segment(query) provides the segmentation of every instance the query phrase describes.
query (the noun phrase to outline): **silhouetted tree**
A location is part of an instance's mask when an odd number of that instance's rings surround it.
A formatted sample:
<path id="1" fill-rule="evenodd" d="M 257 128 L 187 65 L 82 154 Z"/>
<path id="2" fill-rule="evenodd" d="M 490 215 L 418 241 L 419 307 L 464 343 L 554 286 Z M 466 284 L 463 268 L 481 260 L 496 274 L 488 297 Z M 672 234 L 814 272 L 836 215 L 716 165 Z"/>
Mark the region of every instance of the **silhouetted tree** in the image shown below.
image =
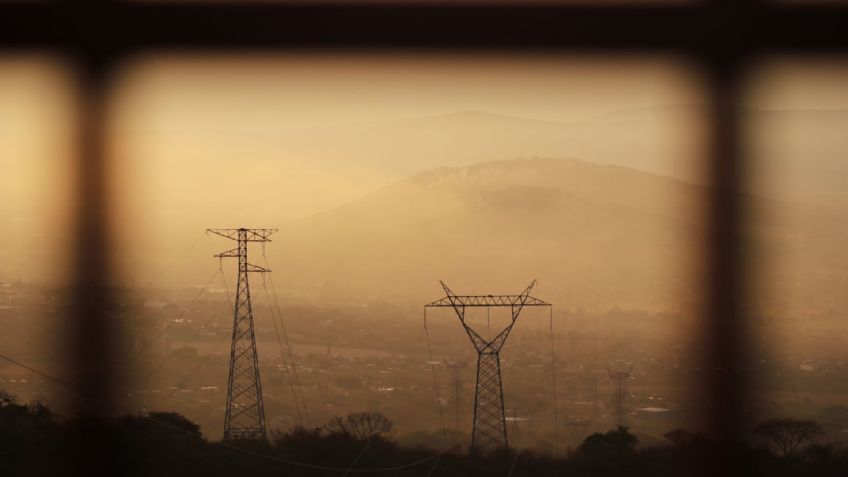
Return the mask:
<path id="1" fill-rule="evenodd" d="M 597 456 L 608 455 L 620 455 L 630 453 L 633 451 L 638 443 L 638 439 L 625 427 L 619 427 L 604 433 L 595 433 L 587 437 L 579 447 L 578 452 L 585 455 Z"/>
<path id="2" fill-rule="evenodd" d="M 363 440 L 385 436 L 390 433 L 393 428 L 393 422 L 383 414 L 374 412 L 360 412 L 349 414 L 344 417 L 337 416 L 330 420 L 328 424 L 323 427 L 328 434 L 344 435 L 352 437 L 356 439 Z"/>
<path id="3" fill-rule="evenodd" d="M 43 435 L 57 428 L 60 424 L 58 416 L 40 403 L 20 404 L 15 397 L 7 392 L 0 390 L 0 448 L 14 447 Z"/>
<path id="4" fill-rule="evenodd" d="M 798 449 L 816 438 L 823 433 L 822 427 L 817 422 L 806 420 L 798 420 L 790 418 L 768 420 L 755 428 L 755 432 L 764 438 L 780 451 L 784 457 L 790 457 L 794 455 Z"/>
<path id="5" fill-rule="evenodd" d="M 163 426 L 174 430 L 183 434 L 199 438 L 202 438 L 201 427 L 178 412 L 149 412 L 148 418 Z"/>
<path id="6" fill-rule="evenodd" d="M 677 447 L 679 447 L 691 444 L 703 436 L 686 431 L 682 429 L 675 429 L 666 433 L 662 435 Z"/>
<path id="7" fill-rule="evenodd" d="M 92 446 L 103 450 L 102 459 L 112 459 L 114 468 L 127 477 L 200 475 L 211 477 L 232 475 L 322 477 L 330 475 L 326 468 L 357 470 L 396 468 L 398 472 L 386 472 L 382 474 L 410 477 L 441 475 L 470 477 L 511 474 L 515 477 L 616 476 L 713 477 L 711 462 L 728 450 L 706 436 L 677 429 L 665 436 L 677 446 L 642 447 L 635 436 L 624 427 L 588 436 L 575 453 L 557 458 L 523 450 L 520 454 L 502 451 L 485 454 L 470 454 L 459 451 L 436 454 L 437 447 L 403 445 L 384 437 L 392 431 L 392 422 L 380 413 L 358 413 L 335 418 L 324 428 L 295 427 L 286 432 L 271 432 L 272 445 L 258 440 L 229 442 L 224 445 L 201 438 L 199 426 L 177 413 L 164 412 L 105 418 L 80 415 L 61 420 L 48 409 L 38 404 L 21 405 L 11 394 L 0 392 L 0 476 L 30 476 L 67 475 L 80 465 L 78 451 Z M 843 477 L 848 466 L 848 447 L 839 443 L 819 444 L 810 442 L 817 435 L 815 423 L 796 421 L 779 420 L 779 425 L 769 422 L 759 427 L 762 431 L 775 427 L 782 431 L 805 429 L 805 438 L 791 440 L 794 446 L 787 444 L 787 455 L 795 454 L 793 459 L 778 458 L 766 449 L 740 444 L 732 449 L 733 472 L 747 476 L 792 477 L 809 474 L 819 477 Z"/>
<path id="8" fill-rule="evenodd" d="M 283 432 L 279 430 L 272 430 L 270 433 L 270 440 L 275 449 L 290 452 L 294 452 L 304 454 L 309 454 L 314 450 L 320 448 L 321 442 L 324 437 L 322 430 L 319 428 L 309 428 L 302 426 L 296 426 L 287 432 Z"/>
<path id="9" fill-rule="evenodd" d="M 16 398 L 11 394 L 4 390 L 0 389 L 0 407 L 11 404 L 16 404 Z"/>

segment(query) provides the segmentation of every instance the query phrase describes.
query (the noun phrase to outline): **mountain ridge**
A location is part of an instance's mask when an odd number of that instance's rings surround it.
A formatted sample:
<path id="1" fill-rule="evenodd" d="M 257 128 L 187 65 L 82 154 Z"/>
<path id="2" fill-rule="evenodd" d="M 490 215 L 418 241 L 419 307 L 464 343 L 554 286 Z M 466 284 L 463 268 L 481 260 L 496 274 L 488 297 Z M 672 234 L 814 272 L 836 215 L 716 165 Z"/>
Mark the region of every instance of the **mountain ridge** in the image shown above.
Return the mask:
<path id="1" fill-rule="evenodd" d="M 290 284 L 318 297 L 351 293 L 361 296 L 378 296 L 407 303 L 430 299 L 420 292 L 442 278 L 470 289 L 509 289 L 516 277 L 538 277 L 545 285 L 551 299 L 568 306 L 621 306 L 665 311 L 689 308 L 698 288 L 708 224 L 708 187 L 617 165 L 600 165 L 577 159 L 526 159 L 485 162 L 469 166 L 435 168 L 403 179 L 335 209 L 287 223 L 281 230 L 287 241 Z M 802 281 L 828 283 L 827 288 L 843 286 L 828 278 L 836 271 L 833 267 L 848 255 L 835 246 L 840 236 L 848 238 L 843 213 L 748 194 L 752 207 L 768 212 L 751 215 L 744 225 L 744 234 L 767 250 L 749 258 L 754 268 L 771 266 L 771 250 L 779 252 L 778 259 L 805 257 L 800 268 L 775 269 L 773 276 L 784 293 L 786 287 L 797 288 Z M 339 290 L 327 283 L 346 283 Z M 782 305 L 792 294 L 776 302 Z M 802 218 L 785 221 L 786 216 Z"/>

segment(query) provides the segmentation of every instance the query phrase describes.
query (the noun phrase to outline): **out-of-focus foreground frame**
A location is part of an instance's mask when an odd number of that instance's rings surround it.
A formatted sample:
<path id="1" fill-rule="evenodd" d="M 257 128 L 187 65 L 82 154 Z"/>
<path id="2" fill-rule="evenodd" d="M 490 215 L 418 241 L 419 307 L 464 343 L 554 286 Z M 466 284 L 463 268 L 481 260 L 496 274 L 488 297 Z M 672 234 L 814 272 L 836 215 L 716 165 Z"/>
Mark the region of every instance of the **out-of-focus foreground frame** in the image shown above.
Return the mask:
<path id="1" fill-rule="evenodd" d="M 717 0 L 670 5 L 616 6 L 566 5 L 401 5 L 350 5 L 237 4 L 141 3 L 69 0 L 62 2 L 7 4 L 0 6 L 0 51 L 54 53 L 69 61 L 78 74 L 80 114 L 78 123 L 77 198 L 73 334 L 69 337 L 76 374 L 73 381 L 86 396 L 79 401 L 82 411 L 97 415 L 109 411 L 115 376 L 109 364 L 116 353 L 116 324 L 109 318 L 107 288 L 110 270 L 106 184 L 105 112 L 111 75 L 135 54 L 160 51 L 195 53 L 302 51 L 330 48 L 383 51 L 460 51 L 489 50 L 583 54 L 669 54 L 696 65 L 708 86 L 710 138 L 710 227 L 704 252 L 704 314 L 707 331 L 705 362 L 711 377 L 702 389 L 712 433 L 729 445 L 746 430 L 747 384 L 737 372 L 744 362 L 746 341 L 741 311 L 745 299 L 741 231 L 743 150 L 738 112 L 741 86 L 750 63 L 769 54 L 840 55 L 848 51 L 848 4 L 791 5 L 744 0 Z M 108 439 L 95 435 L 78 449 L 80 471 L 114 475 L 115 463 L 103 458 Z M 730 471 L 729 453 L 713 461 L 715 471 Z"/>

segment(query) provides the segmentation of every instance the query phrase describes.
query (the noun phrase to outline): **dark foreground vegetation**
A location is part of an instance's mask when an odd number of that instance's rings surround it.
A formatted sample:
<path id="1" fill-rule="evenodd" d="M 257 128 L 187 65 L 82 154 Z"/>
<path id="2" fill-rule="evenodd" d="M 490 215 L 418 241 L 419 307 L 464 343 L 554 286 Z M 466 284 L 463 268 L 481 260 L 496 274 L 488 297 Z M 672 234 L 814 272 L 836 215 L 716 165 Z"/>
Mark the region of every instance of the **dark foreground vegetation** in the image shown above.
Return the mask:
<path id="1" fill-rule="evenodd" d="M 404 447 L 391 439 L 392 421 L 379 413 L 358 413 L 336 418 L 320 428 L 310 429 L 299 427 L 287 432 L 272 432 L 268 441 L 212 442 L 204 439 L 198 426 L 178 413 L 164 412 L 105 419 L 83 417 L 61 418 L 41 404 L 22 404 L 0 391 L 0 476 L 46 476 L 74 474 L 72 469 L 109 469 L 109 475 L 146 476 L 290 475 L 295 476 L 358 475 L 445 476 L 671 476 L 715 475 L 715 462 L 720 449 L 729 452 L 737 475 L 796 476 L 800 475 L 843 476 L 848 465 L 848 447 L 823 441 L 821 427 L 814 422 L 786 419 L 767 421 L 754 430 L 758 440 L 728 449 L 704 436 L 678 430 L 667 432 L 668 446 L 643 447 L 625 427 L 588 436 L 578 448 L 559 458 L 521 450 L 487 454 L 471 453 L 457 445 L 440 450 Z"/>

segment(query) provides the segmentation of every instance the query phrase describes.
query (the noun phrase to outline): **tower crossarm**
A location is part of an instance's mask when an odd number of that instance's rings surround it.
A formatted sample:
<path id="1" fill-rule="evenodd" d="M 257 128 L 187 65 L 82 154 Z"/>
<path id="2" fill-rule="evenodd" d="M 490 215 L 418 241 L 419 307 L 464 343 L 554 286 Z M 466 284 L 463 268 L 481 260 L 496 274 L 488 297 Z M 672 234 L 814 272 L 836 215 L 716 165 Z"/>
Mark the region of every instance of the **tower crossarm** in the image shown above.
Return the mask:
<path id="1" fill-rule="evenodd" d="M 239 256 L 239 249 L 238 248 L 230 250 L 214 255 L 214 257 L 219 258 L 238 258 Z"/>
<path id="2" fill-rule="evenodd" d="M 246 264 L 246 272 L 251 273 L 260 273 L 271 272 L 271 270 L 263 267 L 251 264 L 247 263 L 249 264 Z"/>
<path id="3" fill-rule="evenodd" d="M 471 307 L 492 307 L 533 306 L 551 306 L 551 304 L 537 298 L 527 295 L 471 295 L 463 296 L 456 295 L 443 297 L 424 306 L 429 307 L 452 307 L 456 306 Z"/>
<path id="4" fill-rule="evenodd" d="M 278 229 L 270 229 L 260 228 L 256 229 L 252 228 L 219 228 L 217 229 L 206 229 L 206 233 L 212 233 L 233 240 L 239 240 L 239 231 L 246 231 L 245 239 L 244 240 L 248 242 L 271 242 L 270 236 L 278 231 Z"/>
<path id="5" fill-rule="evenodd" d="M 456 295 L 444 282 L 440 282 L 445 292 L 444 297 L 425 305 L 425 308 L 450 307 L 454 309 L 466 332 L 479 353 L 494 354 L 498 353 L 504 344 L 522 309 L 526 306 L 551 306 L 550 303 L 531 296 L 530 292 L 536 284 L 535 279 L 521 294 L 515 295 Z M 465 311 L 466 307 L 509 307 L 511 311 L 512 322 L 493 338 L 488 340 L 484 338 L 468 325 L 465 320 Z"/>
<path id="6" fill-rule="evenodd" d="M 456 295 L 443 281 L 441 284 L 445 293 L 444 297 L 425 305 L 425 330 L 426 328 L 426 308 L 449 307 L 453 309 L 478 353 L 477 368 L 477 380 L 475 390 L 474 419 L 471 447 L 484 450 L 508 449 L 508 444 L 500 361 L 500 353 L 524 306 L 544 306 L 551 307 L 551 304 L 529 295 L 536 282 L 535 280 L 519 295 Z M 491 339 L 485 339 L 465 321 L 466 307 L 509 307 L 511 312 L 511 321 Z"/>
<path id="7" fill-rule="evenodd" d="M 243 271 L 251 273 L 260 273 L 271 272 L 271 270 L 267 268 L 245 262 L 244 265 L 245 269 Z M 214 257 L 219 258 L 242 258 L 240 250 L 238 248 L 224 252 L 214 255 Z"/>
<path id="8" fill-rule="evenodd" d="M 520 294 L 516 304 L 511 308 L 513 324 L 516 321 L 522 309 L 526 304 L 530 298 L 530 293 L 536 284 L 535 278 L 521 294 Z"/>

